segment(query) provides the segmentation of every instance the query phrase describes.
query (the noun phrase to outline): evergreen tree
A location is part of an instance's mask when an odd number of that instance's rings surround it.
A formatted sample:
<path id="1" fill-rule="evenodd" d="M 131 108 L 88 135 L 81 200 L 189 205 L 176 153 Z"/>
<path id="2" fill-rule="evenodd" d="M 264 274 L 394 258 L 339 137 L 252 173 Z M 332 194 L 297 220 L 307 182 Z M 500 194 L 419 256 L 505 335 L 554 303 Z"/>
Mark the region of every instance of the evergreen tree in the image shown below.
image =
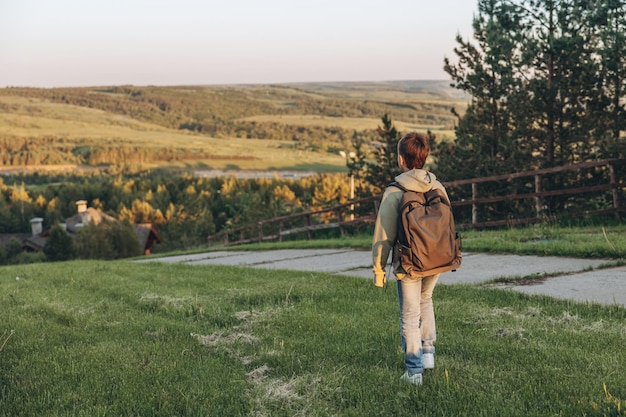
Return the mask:
<path id="1" fill-rule="evenodd" d="M 454 51 L 459 61 L 454 65 L 447 57 L 444 61 L 444 70 L 451 76 L 453 86 L 471 95 L 471 102 L 456 128 L 457 142 L 452 145 L 444 143 L 434 146 L 434 155 L 438 158 L 437 173 L 446 178 L 467 178 L 492 175 L 528 167 L 530 156 L 530 147 L 516 130 L 516 126 L 524 126 L 529 118 L 524 98 L 520 95 L 522 79 L 520 75 L 520 40 L 523 22 L 520 17 L 520 10 L 509 2 L 496 0 L 480 0 L 478 4 L 478 15 L 473 19 L 474 41 L 464 41 L 461 35 L 457 36 L 458 47 Z"/>
<path id="2" fill-rule="evenodd" d="M 114 250 L 114 259 L 120 259 L 142 255 L 143 251 L 143 248 L 140 243 L 137 235 L 132 224 L 128 222 L 109 223 L 107 238 L 111 241 L 111 246 Z"/>
<path id="3" fill-rule="evenodd" d="M 394 126 L 390 117 L 386 113 L 382 117 L 382 125 L 377 128 L 379 140 L 372 144 L 373 161 L 369 161 L 365 162 L 366 172 L 365 179 L 371 186 L 376 193 L 381 192 L 400 172 L 397 163 L 397 143 L 401 137 Z"/>
<path id="4" fill-rule="evenodd" d="M 459 60 L 455 65 L 446 59 L 444 68 L 452 78 L 452 85 L 469 93 L 472 97 L 469 107 L 456 128 L 457 140 L 453 145 L 443 144 L 437 147 L 438 171 L 450 178 L 472 177 L 553 166 L 621 155 L 620 136 L 626 125 L 625 96 L 625 0 L 594 2 L 583 0 L 478 0 L 478 14 L 473 21 L 474 41 L 465 41 L 457 36 L 458 47 L 454 50 Z"/>
<path id="5" fill-rule="evenodd" d="M 354 151 L 349 154 L 346 159 L 346 166 L 348 169 L 348 175 L 353 176 L 355 185 L 355 194 L 356 198 L 364 198 L 380 192 L 380 182 L 376 180 L 375 187 L 368 181 L 368 159 L 370 155 L 370 148 L 369 144 L 373 141 L 368 137 L 367 132 L 359 134 L 355 133 L 351 140 L 351 144 Z"/>
<path id="6" fill-rule="evenodd" d="M 8 232 L 21 232 L 29 230 L 30 219 L 35 218 L 36 208 L 31 197 L 25 187 L 24 182 L 18 187 L 17 185 L 13 185 L 10 190 L 9 205 L 12 223 Z"/>
<path id="7" fill-rule="evenodd" d="M 600 80 L 602 91 L 601 98 L 598 108 L 598 113 L 602 115 L 602 120 L 607 120 L 604 124 L 608 131 L 608 140 L 603 145 L 603 158 L 626 158 L 626 138 L 622 137 L 622 132 L 626 131 L 626 0 L 608 0 L 598 3 L 594 17 L 596 25 L 599 29 L 597 54 L 602 57 L 602 63 L 600 75 Z"/>
<path id="8" fill-rule="evenodd" d="M 13 232 L 12 227 L 14 220 L 12 217 L 12 213 L 9 205 L 5 199 L 3 193 L 0 193 L 0 233 L 6 233 Z"/>
<path id="9" fill-rule="evenodd" d="M 92 223 L 86 225 L 81 228 L 76 238 L 76 249 L 78 257 L 82 259 L 108 259 L 106 260 L 118 259 L 140 255 L 142 251 L 137 235 L 134 230 L 133 226 L 127 222 L 115 222 L 103 221 L 97 225 Z"/>
<path id="10" fill-rule="evenodd" d="M 22 244 L 17 238 L 12 237 L 7 244 L 3 247 L 4 256 L 6 263 L 14 263 L 15 258 L 21 253 L 23 252 Z"/>
<path id="11" fill-rule="evenodd" d="M 56 224 L 50 229 L 49 236 L 43 249 L 44 254 L 48 260 L 53 262 L 58 261 L 65 261 L 74 259 L 75 255 L 74 242 L 72 237 L 67 233 L 65 229 L 58 224 Z"/>
<path id="12" fill-rule="evenodd" d="M 524 40 L 527 47 L 524 49 L 523 62 L 527 79 L 528 104 L 535 110 L 533 136 L 539 145 L 536 150 L 543 154 L 542 166 L 562 165 L 595 158 L 597 132 L 593 128 L 597 121 L 592 113 L 590 104 L 596 100 L 597 78 L 599 63 L 595 55 L 595 47 L 597 28 L 593 27 L 592 13 L 597 4 L 584 0 L 530 0 L 522 3 L 520 7 L 527 23 Z"/>
<path id="13" fill-rule="evenodd" d="M 81 259 L 114 259 L 114 250 L 109 240 L 106 236 L 106 232 L 105 228 L 106 222 L 103 222 L 98 225 L 91 223 L 85 225 L 79 229 L 75 239 L 75 245 L 77 257 Z"/>

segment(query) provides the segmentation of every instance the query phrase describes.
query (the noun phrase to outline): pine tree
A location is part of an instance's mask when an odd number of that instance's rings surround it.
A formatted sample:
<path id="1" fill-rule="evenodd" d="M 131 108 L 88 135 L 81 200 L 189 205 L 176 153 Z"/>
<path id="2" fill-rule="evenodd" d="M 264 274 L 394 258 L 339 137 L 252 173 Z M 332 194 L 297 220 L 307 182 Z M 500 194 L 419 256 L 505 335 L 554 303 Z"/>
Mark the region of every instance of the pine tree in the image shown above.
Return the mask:
<path id="1" fill-rule="evenodd" d="M 73 239 L 58 223 L 50 229 L 49 236 L 43 249 L 44 254 L 48 260 L 53 262 L 58 261 L 67 261 L 75 258 L 75 252 Z"/>
<path id="2" fill-rule="evenodd" d="M 480 176 L 546 167 L 620 155 L 620 135 L 626 125 L 625 96 L 625 13 L 624 0 L 593 2 L 586 0 L 478 0 L 479 12 L 474 21 L 474 41 L 465 41 L 457 36 L 458 47 L 454 50 L 459 60 L 455 65 L 446 59 L 444 69 L 452 76 L 453 86 L 469 93 L 472 97 L 469 107 L 456 128 L 457 140 L 453 145 L 443 144 L 436 148 L 439 173 L 456 174 L 456 178 Z"/>
<path id="3" fill-rule="evenodd" d="M 110 241 L 111 245 L 114 249 L 114 258 L 119 259 L 142 255 L 143 250 L 133 226 L 128 222 L 117 222 L 109 225 L 107 237 Z"/>
<path id="4" fill-rule="evenodd" d="M 454 51 L 458 59 L 458 63 L 452 63 L 447 57 L 444 61 L 444 70 L 451 76 L 453 86 L 470 94 L 472 98 L 467 110 L 456 128 L 457 141 L 452 145 L 444 143 L 434 147 L 434 155 L 438 158 L 437 165 L 438 173 L 447 178 L 464 178 L 493 175 L 517 169 L 528 164 L 530 157 L 530 149 L 518 136 L 516 126 L 526 124 L 527 113 L 524 109 L 524 100 L 520 95 L 522 80 L 520 76 L 520 38 L 522 31 L 519 9 L 507 2 L 496 0 L 480 0 L 478 6 L 479 12 L 473 21 L 474 41 L 466 41 L 458 34 L 457 39 L 458 46 Z"/>
<path id="5" fill-rule="evenodd" d="M 537 141 L 537 150 L 543 155 L 542 166 L 546 167 L 578 162 L 595 157 L 594 153 L 596 136 L 593 132 L 597 124 L 596 116 L 590 112 L 590 105 L 597 97 L 597 76 L 599 63 L 593 47 L 596 40 L 597 29 L 592 26 L 595 3 L 583 0 L 530 0 L 522 3 L 520 7 L 527 25 L 524 39 L 527 47 L 524 51 L 523 64 L 526 68 L 528 103 L 535 111 L 532 135 Z"/>
<path id="6" fill-rule="evenodd" d="M 602 58 L 602 65 L 600 74 L 601 80 L 601 98 L 598 108 L 598 114 L 601 114 L 608 132 L 606 143 L 602 144 L 604 158 L 626 158 L 626 141 L 621 136 L 626 129 L 626 0 L 609 0 L 598 3 L 594 17 L 596 25 L 599 29 L 597 52 Z"/>
<path id="7" fill-rule="evenodd" d="M 377 127 L 377 132 L 380 140 L 372 144 L 373 162 L 369 161 L 365 163 L 366 169 L 365 180 L 371 185 L 375 192 L 381 192 L 400 172 L 397 163 L 397 146 L 400 136 L 392 122 L 391 118 L 386 113 L 382 117 L 382 126 Z"/>

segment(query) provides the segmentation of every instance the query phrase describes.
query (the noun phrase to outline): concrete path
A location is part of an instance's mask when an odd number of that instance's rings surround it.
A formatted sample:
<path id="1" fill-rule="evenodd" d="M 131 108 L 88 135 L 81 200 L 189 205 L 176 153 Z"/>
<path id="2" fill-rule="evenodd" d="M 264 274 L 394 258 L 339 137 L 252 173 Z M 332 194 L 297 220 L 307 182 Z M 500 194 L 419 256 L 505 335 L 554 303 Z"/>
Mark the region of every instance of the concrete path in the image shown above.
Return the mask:
<path id="1" fill-rule="evenodd" d="M 458 271 L 443 274 L 440 280 L 440 284 L 481 284 L 500 278 L 539 276 L 549 274 L 550 278 L 538 278 L 523 284 L 495 284 L 496 287 L 505 288 L 530 294 L 542 294 L 560 298 L 626 306 L 626 267 L 597 268 L 611 262 L 606 260 L 550 257 L 464 253 L 462 265 Z M 372 278 L 371 261 L 371 252 L 348 249 L 288 249 L 268 251 L 225 251 L 157 258 L 143 259 L 137 262 L 157 262 L 180 263 L 199 265 L 235 265 L 271 269 L 284 269 L 302 271 L 326 272 L 341 275 Z"/>

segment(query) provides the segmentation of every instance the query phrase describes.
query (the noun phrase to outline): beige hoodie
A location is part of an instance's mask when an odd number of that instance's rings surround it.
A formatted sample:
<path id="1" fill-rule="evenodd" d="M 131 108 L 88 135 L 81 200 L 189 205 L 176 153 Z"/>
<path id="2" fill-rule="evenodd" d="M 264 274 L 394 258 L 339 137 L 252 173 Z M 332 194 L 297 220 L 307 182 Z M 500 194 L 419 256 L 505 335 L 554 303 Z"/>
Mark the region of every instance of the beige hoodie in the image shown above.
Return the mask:
<path id="1" fill-rule="evenodd" d="M 401 202 L 403 191 L 396 187 L 388 187 L 384 192 L 379 209 L 375 226 L 372 248 L 374 282 L 376 286 L 382 287 L 386 281 L 385 270 L 389 255 L 395 245 L 398 223 L 398 214 Z M 395 177 L 395 181 L 407 189 L 420 192 L 426 192 L 432 189 L 441 189 L 447 194 L 445 188 L 436 178 L 434 174 L 422 169 L 415 169 L 403 173 Z M 403 279 L 406 275 L 394 253 L 393 260 L 393 270 L 397 279 Z"/>

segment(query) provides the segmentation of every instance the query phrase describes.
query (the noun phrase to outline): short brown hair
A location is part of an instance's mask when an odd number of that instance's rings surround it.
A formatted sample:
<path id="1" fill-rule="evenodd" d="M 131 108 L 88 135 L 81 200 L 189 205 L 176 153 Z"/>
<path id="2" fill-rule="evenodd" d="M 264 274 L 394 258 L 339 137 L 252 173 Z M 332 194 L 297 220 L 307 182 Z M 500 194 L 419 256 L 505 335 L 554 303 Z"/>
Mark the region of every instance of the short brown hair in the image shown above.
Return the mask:
<path id="1" fill-rule="evenodd" d="M 404 159 L 408 168 L 411 169 L 421 169 L 425 165 L 429 152 L 429 143 L 428 139 L 425 135 L 415 132 L 410 132 L 403 136 L 398 143 L 398 152 Z"/>

